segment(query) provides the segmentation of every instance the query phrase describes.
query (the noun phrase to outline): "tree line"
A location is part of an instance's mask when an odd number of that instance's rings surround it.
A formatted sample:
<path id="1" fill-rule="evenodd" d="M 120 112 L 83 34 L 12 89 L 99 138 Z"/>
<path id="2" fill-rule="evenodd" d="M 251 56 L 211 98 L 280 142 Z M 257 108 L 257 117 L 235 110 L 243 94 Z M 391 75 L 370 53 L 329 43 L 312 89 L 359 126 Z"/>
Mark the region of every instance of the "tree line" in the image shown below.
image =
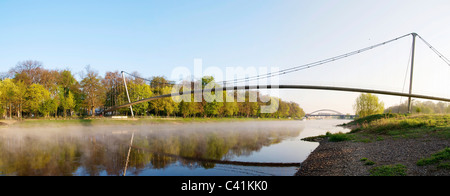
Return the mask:
<path id="1" fill-rule="evenodd" d="M 0 116 L 4 118 L 71 117 L 94 116 L 111 107 L 128 103 L 128 98 L 125 92 L 125 87 L 122 75 L 119 71 L 106 72 L 104 78 L 88 66 L 80 75 L 80 81 L 78 81 L 70 70 L 55 70 L 45 69 L 40 61 L 27 60 L 19 63 L 8 72 L 8 76 L 0 79 Z M 133 110 L 136 116 L 169 116 L 192 117 L 251 117 L 274 118 L 300 118 L 305 115 L 304 111 L 297 103 L 284 101 L 279 98 L 262 95 L 257 91 L 225 91 L 212 93 L 222 93 L 223 97 L 231 97 L 235 101 L 229 102 L 213 101 L 208 103 L 203 96 L 199 102 L 189 101 L 174 101 L 171 97 L 134 105 Z M 141 77 L 126 76 L 126 85 L 132 102 L 146 98 L 170 93 L 174 84 L 162 76 L 154 77 L 148 80 Z M 204 88 L 207 83 L 214 82 L 214 77 L 203 77 L 200 81 L 190 82 L 192 86 L 200 82 Z M 104 115 L 131 115 L 129 108 L 124 108 Z M 261 113 L 261 106 L 268 105 L 278 108 L 274 113 Z M 254 94 L 261 99 L 252 102 Z M 139 76 L 138 72 L 133 72 L 133 76 Z M 263 97 L 270 102 L 262 102 Z"/>
<path id="2" fill-rule="evenodd" d="M 355 114 L 359 116 L 360 118 L 365 117 L 370 115 L 386 113 L 408 113 L 408 102 L 406 101 L 398 105 L 391 106 L 386 109 L 384 107 L 384 103 L 375 95 L 368 93 L 367 94 L 363 93 L 357 98 L 354 106 Z M 424 102 L 416 100 L 412 100 L 411 109 L 411 113 L 416 114 L 450 114 L 450 103 L 440 102 L 424 101 Z"/>
<path id="3" fill-rule="evenodd" d="M 411 111 L 412 113 L 423 114 L 450 114 L 450 103 L 442 102 L 425 101 L 413 100 L 412 102 Z M 384 110 L 385 113 L 407 113 L 408 109 L 408 104 L 406 100 L 405 102 L 401 103 L 402 104 L 392 106 Z"/>

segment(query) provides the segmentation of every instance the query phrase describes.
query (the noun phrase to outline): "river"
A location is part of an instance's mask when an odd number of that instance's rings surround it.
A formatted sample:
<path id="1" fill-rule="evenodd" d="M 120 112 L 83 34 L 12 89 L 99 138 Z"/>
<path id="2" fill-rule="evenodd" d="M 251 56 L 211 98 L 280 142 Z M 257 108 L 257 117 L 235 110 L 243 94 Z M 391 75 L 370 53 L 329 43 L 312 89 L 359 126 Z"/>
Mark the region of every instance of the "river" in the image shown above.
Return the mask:
<path id="1" fill-rule="evenodd" d="M 0 130 L 0 175 L 25 176 L 31 175 L 35 176 L 48 175 L 90 176 L 123 175 L 129 152 L 126 176 L 273 176 L 292 176 L 296 172 L 297 166 L 260 166 L 259 163 L 300 163 L 320 144 L 313 142 L 301 141 L 302 138 L 324 134 L 328 131 L 332 133 L 349 131 L 336 125 L 348 122 L 348 120 L 333 120 L 285 121 L 247 121 L 204 123 L 133 125 L 105 126 L 73 126 L 62 128 L 55 127 L 45 128 L 6 128 Z M 133 134 L 133 148 L 129 149 L 130 141 Z M 254 163 L 249 165 L 239 163 Z"/>

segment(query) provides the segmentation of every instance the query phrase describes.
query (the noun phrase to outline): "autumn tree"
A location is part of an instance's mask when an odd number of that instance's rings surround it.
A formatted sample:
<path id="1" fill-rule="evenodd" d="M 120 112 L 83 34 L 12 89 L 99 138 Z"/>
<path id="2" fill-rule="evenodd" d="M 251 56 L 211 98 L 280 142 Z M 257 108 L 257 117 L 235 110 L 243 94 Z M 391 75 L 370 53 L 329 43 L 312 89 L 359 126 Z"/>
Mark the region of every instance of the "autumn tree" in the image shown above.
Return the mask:
<path id="1" fill-rule="evenodd" d="M 39 83 L 41 79 L 42 63 L 43 62 L 32 60 L 25 60 L 27 61 L 22 61 L 17 63 L 15 67 L 10 70 L 11 75 L 15 75 L 15 79 L 21 80 L 25 82 L 28 86 L 34 83 Z"/>
<path id="2" fill-rule="evenodd" d="M 86 67 L 86 72 L 87 72 L 85 76 L 80 83 L 81 85 L 82 91 L 85 97 L 84 98 L 84 103 L 91 112 L 91 115 L 94 116 L 95 114 L 95 109 L 103 105 L 104 99 L 103 87 L 101 82 L 102 78 L 98 75 L 98 73 L 90 69 L 90 65 Z"/>
<path id="3" fill-rule="evenodd" d="M 304 110 L 300 107 L 298 103 L 292 102 L 290 102 L 289 105 L 289 116 L 293 118 L 301 118 L 305 116 L 305 114 Z"/>
<path id="4" fill-rule="evenodd" d="M 289 114 L 290 108 L 288 103 L 284 101 L 283 102 L 280 98 L 279 108 L 277 112 L 278 117 L 285 118 L 289 116 Z"/>
<path id="5" fill-rule="evenodd" d="M 161 76 L 155 76 L 157 77 L 153 77 L 150 83 L 151 88 L 155 90 L 159 90 L 164 87 L 168 86 L 172 86 L 171 82 L 170 81 L 165 78 L 167 77 Z M 158 92 L 156 93 L 160 93 L 162 92 Z"/>
<path id="6" fill-rule="evenodd" d="M 127 98 L 126 97 L 124 89 L 124 85 L 122 77 L 119 71 L 115 71 L 113 72 L 106 72 L 105 76 L 102 81 L 102 84 L 104 88 L 106 94 L 105 95 L 105 107 L 110 107 L 114 106 L 121 105 L 128 102 Z M 118 111 L 114 111 L 113 114 L 117 114 Z"/>

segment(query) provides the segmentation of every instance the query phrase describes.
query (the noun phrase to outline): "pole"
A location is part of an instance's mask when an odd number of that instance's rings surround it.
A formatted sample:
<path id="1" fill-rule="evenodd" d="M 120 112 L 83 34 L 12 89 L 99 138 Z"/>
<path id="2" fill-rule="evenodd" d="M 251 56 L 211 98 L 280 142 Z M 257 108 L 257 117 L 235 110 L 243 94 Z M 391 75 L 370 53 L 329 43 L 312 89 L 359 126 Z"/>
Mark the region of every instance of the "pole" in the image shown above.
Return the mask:
<path id="1" fill-rule="evenodd" d="M 127 95 L 127 97 L 130 104 L 131 102 L 128 91 L 126 81 L 123 70 L 122 73 L 122 75 L 124 82 L 125 87 Z M 132 105 L 130 105 L 130 108 L 133 119 L 134 117 L 134 113 L 133 112 Z"/>
<path id="2" fill-rule="evenodd" d="M 410 34 L 413 36 L 412 48 L 411 63 L 411 70 L 410 79 L 409 94 L 411 95 L 412 93 L 413 75 L 414 60 L 415 52 L 415 42 L 417 34 L 415 33 Z M 412 113 L 412 106 L 411 97 L 410 95 L 408 98 L 408 113 Z"/>

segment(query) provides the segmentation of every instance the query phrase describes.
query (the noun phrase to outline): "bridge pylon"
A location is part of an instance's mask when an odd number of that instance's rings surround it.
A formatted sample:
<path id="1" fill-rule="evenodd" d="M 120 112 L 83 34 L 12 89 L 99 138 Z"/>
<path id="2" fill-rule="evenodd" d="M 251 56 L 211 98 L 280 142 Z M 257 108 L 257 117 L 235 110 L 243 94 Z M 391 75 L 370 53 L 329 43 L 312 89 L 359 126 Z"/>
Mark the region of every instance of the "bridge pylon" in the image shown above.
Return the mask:
<path id="1" fill-rule="evenodd" d="M 412 93 L 413 76 L 414 66 L 415 48 L 415 44 L 417 33 L 411 33 L 411 34 L 413 38 L 412 44 L 411 59 L 411 70 L 410 79 L 409 94 L 411 95 Z M 411 97 L 410 95 L 408 98 L 408 113 L 411 113 L 412 108 L 411 104 Z"/>

